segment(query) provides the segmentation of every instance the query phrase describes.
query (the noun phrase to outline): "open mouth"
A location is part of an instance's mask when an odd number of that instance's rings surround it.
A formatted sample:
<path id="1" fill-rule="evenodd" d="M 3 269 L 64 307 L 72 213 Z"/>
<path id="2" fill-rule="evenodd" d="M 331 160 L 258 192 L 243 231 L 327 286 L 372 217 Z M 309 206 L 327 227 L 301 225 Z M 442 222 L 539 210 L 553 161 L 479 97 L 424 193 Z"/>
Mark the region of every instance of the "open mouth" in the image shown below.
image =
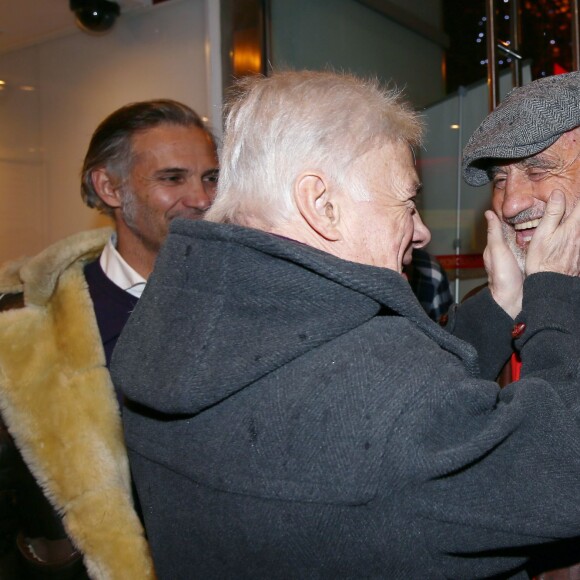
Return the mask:
<path id="1" fill-rule="evenodd" d="M 520 246 L 525 246 L 530 242 L 532 238 L 536 228 L 539 224 L 542 218 L 539 218 L 531 220 L 513 225 L 516 232 L 516 243 Z"/>

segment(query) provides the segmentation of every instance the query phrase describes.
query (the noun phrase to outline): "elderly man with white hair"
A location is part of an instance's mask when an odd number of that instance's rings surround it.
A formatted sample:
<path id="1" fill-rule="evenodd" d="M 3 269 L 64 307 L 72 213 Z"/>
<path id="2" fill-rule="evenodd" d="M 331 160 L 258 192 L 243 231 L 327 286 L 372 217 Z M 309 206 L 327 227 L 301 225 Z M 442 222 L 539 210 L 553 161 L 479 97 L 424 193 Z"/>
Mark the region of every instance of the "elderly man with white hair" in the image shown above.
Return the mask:
<path id="1" fill-rule="evenodd" d="M 175 221 L 143 296 L 118 343 L 111 372 L 127 398 L 123 418 L 132 469 L 159 579 L 205 578 L 487 578 L 519 575 L 536 549 L 580 533 L 580 382 L 576 355 L 579 347 L 578 256 L 572 251 L 553 253 L 555 245 L 579 247 L 580 208 L 560 224 L 566 202 L 554 194 L 528 252 L 528 275 L 525 281 L 502 235 L 499 219 L 489 211 L 488 288 L 451 313 L 446 330 L 428 318 L 401 273 L 414 248 L 423 247 L 431 238 L 413 202 L 420 185 L 411 148 L 421 143 L 421 121 L 396 92 L 349 75 L 304 71 L 244 80 L 228 112 L 216 201 L 203 222 Z M 509 356 L 514 337 L 526 363 L 523 380 L 501 391 L 493 379 Z"/>

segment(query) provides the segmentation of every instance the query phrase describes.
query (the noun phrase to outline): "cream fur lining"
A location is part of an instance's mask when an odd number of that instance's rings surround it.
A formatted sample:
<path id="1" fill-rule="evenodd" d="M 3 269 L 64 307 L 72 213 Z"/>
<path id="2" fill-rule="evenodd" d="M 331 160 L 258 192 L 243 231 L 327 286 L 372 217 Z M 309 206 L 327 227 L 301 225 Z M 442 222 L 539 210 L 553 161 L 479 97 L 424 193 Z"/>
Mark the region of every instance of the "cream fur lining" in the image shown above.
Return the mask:
<path id="1" fill-rule="evenodd" d="M 78 233 L 62 240 L 50 246 L 34 257 L 14 262 L 8 263 L 0 268 L 0 293 L 20 291 L 24 288 L 26 303 L 42 305 L 49 300 L 61 275 L 70 265 L 79 260 L 87 260 L 95 258 L 99 255 L 112 233 L 112 228 L 103 228 Z"/>
<path id="2" fill-rule="evenodd" d="M 97 325 L 82 269 L 88 258 L 97 256 L 111 233 L 98 230 L 63 241 L 27 262 L 19 272 L 26 303 L 24 308 L 0 313 L 0 403 L 6 423 L 32 472 L 55 507 L 62 515 L 67 532 L 84 557 L 90 576 L 96 580 L 144 580 L 154 578 L 153 567 L 141 525 L 132 505 L 128 464 L 117 402 L 107 369 Z M 15 271 L 4 268 L 0 274 L 0 282 L 5 288 L 16 279 Z"/>

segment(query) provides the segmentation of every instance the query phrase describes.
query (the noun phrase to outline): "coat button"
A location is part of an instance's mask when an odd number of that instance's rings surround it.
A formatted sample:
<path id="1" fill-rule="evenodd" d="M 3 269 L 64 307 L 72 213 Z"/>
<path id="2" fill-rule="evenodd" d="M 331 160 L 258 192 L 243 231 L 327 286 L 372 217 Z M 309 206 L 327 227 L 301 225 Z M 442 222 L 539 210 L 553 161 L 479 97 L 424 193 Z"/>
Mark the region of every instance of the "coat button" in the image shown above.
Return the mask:
<path id="1" fill-rule="evenodd" d="M 444 327 L 447 325 L 448 321 L 449 318 L 447 314 L 442 314 L 444 315 L 441 315 L 438 321 L 439 325 L 443 327 Z"/>
<path id="2" fill-rule="evenodd" d="M 520 337 L 524 332 L 526 328 L 526 324 L 522 322 L 515 324 L 512 330 L 511 334 L 512 338 L 516 339 Z"/>

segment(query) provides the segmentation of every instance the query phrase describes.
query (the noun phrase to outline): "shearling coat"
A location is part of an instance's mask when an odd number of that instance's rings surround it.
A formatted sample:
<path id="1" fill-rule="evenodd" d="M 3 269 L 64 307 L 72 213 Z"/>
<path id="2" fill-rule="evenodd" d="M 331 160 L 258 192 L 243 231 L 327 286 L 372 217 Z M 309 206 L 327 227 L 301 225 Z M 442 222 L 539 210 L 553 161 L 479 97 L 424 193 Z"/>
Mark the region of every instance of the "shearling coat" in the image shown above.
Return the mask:
<path id="1" fill-rule="evenodd" d="M 32 259 L 5 266 L 0 272 L 0 294 L 24 292 L 24 307 L 0 313 L 0 404 L 4 420 L 26 463 L 52 504 L 62 516 L 66 532 L 83 555 L 89 575 L 96 580 L 145 580 L 155 577 L 142 527 L 133 506 L 129 471 L 118 406 L 108 371 L 94 312 L 83 273 L 84 264 L 98 257 L 111 233 L 109 229 L 81 233 L 53 245 Z"/>
<path id="2" fill-rule="evenodd" d="M 131 402 L 123 414 L 128 450 L 157 572 L 161 580 L 188 580 L 193 569 L 199 578 L 287 579 L 383 578 L 387 579 L 484 578 L 519 575 L 539 545 L 580 534 L 580 382 L 579 377 L 580 279 L 553 274 L 537 274 L 526 279 L 521 321 L 527 325 L 515 343 L 524 361 L 524 379 L 501 390 L 492 379 L 510 354 L 513 322 L 484 290 L 451 315 L 448 332 L 429 319 L 401 275 L 393 271 L 344 261 L 304 245 L 241 226 L 175 221 L 144 293 L 117 344 L 111 368 L 113 378 Z"/>

